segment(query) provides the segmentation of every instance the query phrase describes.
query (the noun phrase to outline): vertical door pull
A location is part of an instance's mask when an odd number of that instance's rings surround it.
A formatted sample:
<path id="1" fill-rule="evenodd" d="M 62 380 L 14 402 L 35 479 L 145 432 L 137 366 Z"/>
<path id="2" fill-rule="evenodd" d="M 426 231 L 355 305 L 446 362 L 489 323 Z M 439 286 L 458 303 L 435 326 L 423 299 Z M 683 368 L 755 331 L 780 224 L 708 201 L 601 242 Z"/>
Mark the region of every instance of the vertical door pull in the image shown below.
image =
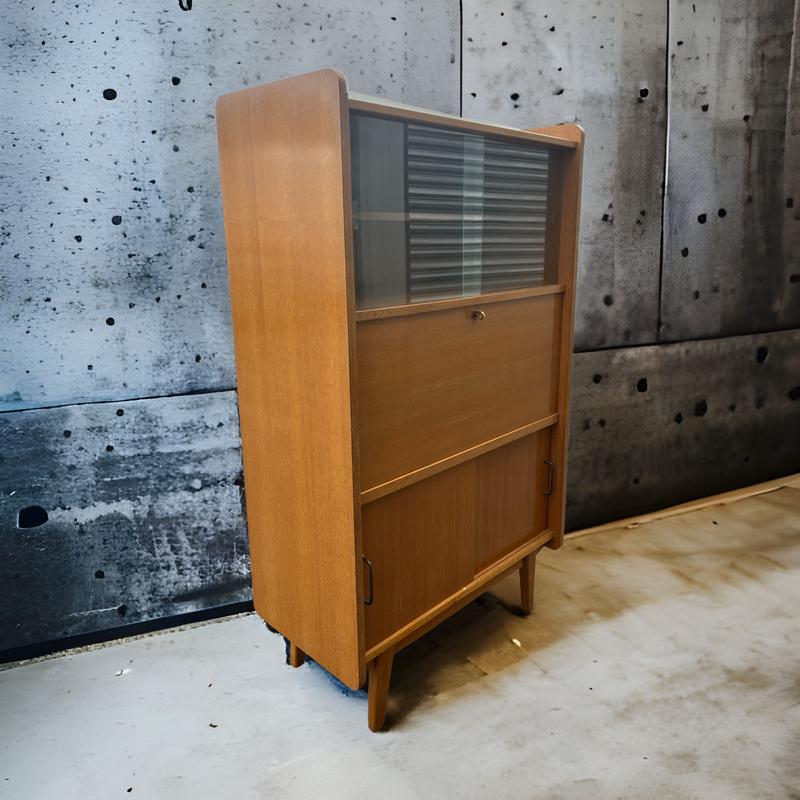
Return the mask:
<path id="1" fill-rule="evenodd" d="M 374 580 L 373 567 L 370 561 L 362 554 L 363 561 L 367 564 L 369 571 L 369 600 L 363 599 L 366 606 L 372 605 L 374 598 Z"/>
<path id="2" fill-rule="evenodd" d="M 547 496 L 551 496 L 554 490 L 555 468 L 553 463 L 549 460 L 545 460 L 544 463 L 550 466 L 550 473 L 549 488 L 547 491 L 543 491 L 543 495 Z"/>

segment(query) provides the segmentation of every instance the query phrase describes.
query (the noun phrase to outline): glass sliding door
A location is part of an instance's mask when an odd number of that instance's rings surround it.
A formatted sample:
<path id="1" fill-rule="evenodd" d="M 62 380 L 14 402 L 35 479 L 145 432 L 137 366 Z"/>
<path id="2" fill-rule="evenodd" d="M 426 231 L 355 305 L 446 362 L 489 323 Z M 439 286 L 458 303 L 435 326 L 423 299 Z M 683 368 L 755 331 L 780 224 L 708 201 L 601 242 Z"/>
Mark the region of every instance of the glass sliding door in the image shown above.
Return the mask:
<path id="1" fill-rule="evenodd" d="M 487 136 L 351 113 L 351 152 L 354 216 L 354 249 L 357 308 L 374 308 L 527 288 L 557 281 L 562 155 L 541 145 L 507 141 Z"/>

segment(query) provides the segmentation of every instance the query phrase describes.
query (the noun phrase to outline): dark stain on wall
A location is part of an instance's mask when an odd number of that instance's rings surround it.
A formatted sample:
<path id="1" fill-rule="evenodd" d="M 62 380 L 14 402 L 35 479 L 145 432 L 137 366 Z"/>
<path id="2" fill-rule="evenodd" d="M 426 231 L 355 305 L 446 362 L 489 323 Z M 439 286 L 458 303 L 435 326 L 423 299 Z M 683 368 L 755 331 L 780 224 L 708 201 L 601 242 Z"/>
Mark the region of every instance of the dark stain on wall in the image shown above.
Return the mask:
<path id="1" fill-rule="evenodd" d="M 126 625 L 250 600 L 249 553 L 244 510 L 238 416 L 234 391 L 182 397 L 135 401 L 122 405 L 98 404 L 0 414 L 0 584 L 3 588 L 3 602 L 0 606 L 0 651 L 119 626 L 123 617 Z"/>
<path id="2" fill-rule="evenodd" d="M 567 523 L 570 530 L 616 520 L 799 472 L 800 466 L 800 385 L 800 330 L 739 337 L 576 354 L 573 361 L 573 385 L 568 468 Z M 647 372 L 647 392 L 641 392 L 642 373 Z"/>
<path id="3" fill-rule="evenodd" d="M 795 109 L 800 103 L 800 85 L 792 73 L 797 61 L 792 59 L 794 0 L 738 0 L 734 4 L 706 3 L 693 14 L 687 6 L 678 5 L 673 23 L 686 45 L 671 52 L 672 104 L 670 154 L 661 312 L 663 323 L 660 341 L 680 341 L 790 329 L 800 326 L 800 294 L 789 285 L 800 255 L 800 230 L 786 206 L 787 189 L 795 183 L 800 170 L 800 126 Z M 680 247 L 687 262 L 675 257 Z M 743 18 L 749 20 L 746 30 L 740 25 Z"/>

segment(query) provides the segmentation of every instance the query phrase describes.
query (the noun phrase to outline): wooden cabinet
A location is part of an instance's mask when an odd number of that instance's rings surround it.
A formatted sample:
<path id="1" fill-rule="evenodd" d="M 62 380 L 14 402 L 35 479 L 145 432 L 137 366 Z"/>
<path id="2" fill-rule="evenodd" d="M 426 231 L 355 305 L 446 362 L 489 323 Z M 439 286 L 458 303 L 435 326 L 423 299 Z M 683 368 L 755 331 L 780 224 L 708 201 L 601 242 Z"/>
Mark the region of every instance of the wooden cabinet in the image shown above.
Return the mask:
<path id="1" fill-rule="evenodd" d="M 369 725 L 375 731 L 383 725 L 392 658 L 396 652 L 511 572 L 520 571 L 522 607 L 531 610 L 535 557 L 541 546 L 559 547 L 563 540 L 565 471 L 583 133 L 575 124 L 522 132 L 352 95 L 341 72 L 324 70 L 224 95 L 216 106 L 235 343 L 254 597 L 256 611 L 291 642 L 290 663 L 299 667 L 307 653 L 351 688 L 361 687 L 369 674 Z"/>

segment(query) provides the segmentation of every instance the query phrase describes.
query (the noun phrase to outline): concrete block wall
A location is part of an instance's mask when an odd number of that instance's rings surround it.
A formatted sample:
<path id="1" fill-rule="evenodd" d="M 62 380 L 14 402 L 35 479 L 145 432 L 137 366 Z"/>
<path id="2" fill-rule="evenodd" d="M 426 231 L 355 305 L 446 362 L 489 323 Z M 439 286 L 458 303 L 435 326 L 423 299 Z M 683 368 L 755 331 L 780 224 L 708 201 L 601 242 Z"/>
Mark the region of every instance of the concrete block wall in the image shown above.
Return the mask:
<path id="1" fill-rule="evenodd" d="M 327 66 L 342 68 L 355 91 L 478 119 L 524 127 L 577 121 L 587 129 L 568 500 L 569 526 L 580 527 L 800 470 L 800 379 L 800 240 L 798 80 L 795 0 L 692 3 L 681 0 L 574 0 L 549 4 L 498 0 L 269 3 L 195 0 L 192 11 L 182 12 L 176 0 L 63 4 L 9 1 L 0 8 L 2 113 L 0 224 L 0 583 L 10 588 L 0 616 L 0 651 L 248 600 L 249 594 L 246 525 L 236 402 L 236 385 L 213 105 L 223 92 Z"/>

